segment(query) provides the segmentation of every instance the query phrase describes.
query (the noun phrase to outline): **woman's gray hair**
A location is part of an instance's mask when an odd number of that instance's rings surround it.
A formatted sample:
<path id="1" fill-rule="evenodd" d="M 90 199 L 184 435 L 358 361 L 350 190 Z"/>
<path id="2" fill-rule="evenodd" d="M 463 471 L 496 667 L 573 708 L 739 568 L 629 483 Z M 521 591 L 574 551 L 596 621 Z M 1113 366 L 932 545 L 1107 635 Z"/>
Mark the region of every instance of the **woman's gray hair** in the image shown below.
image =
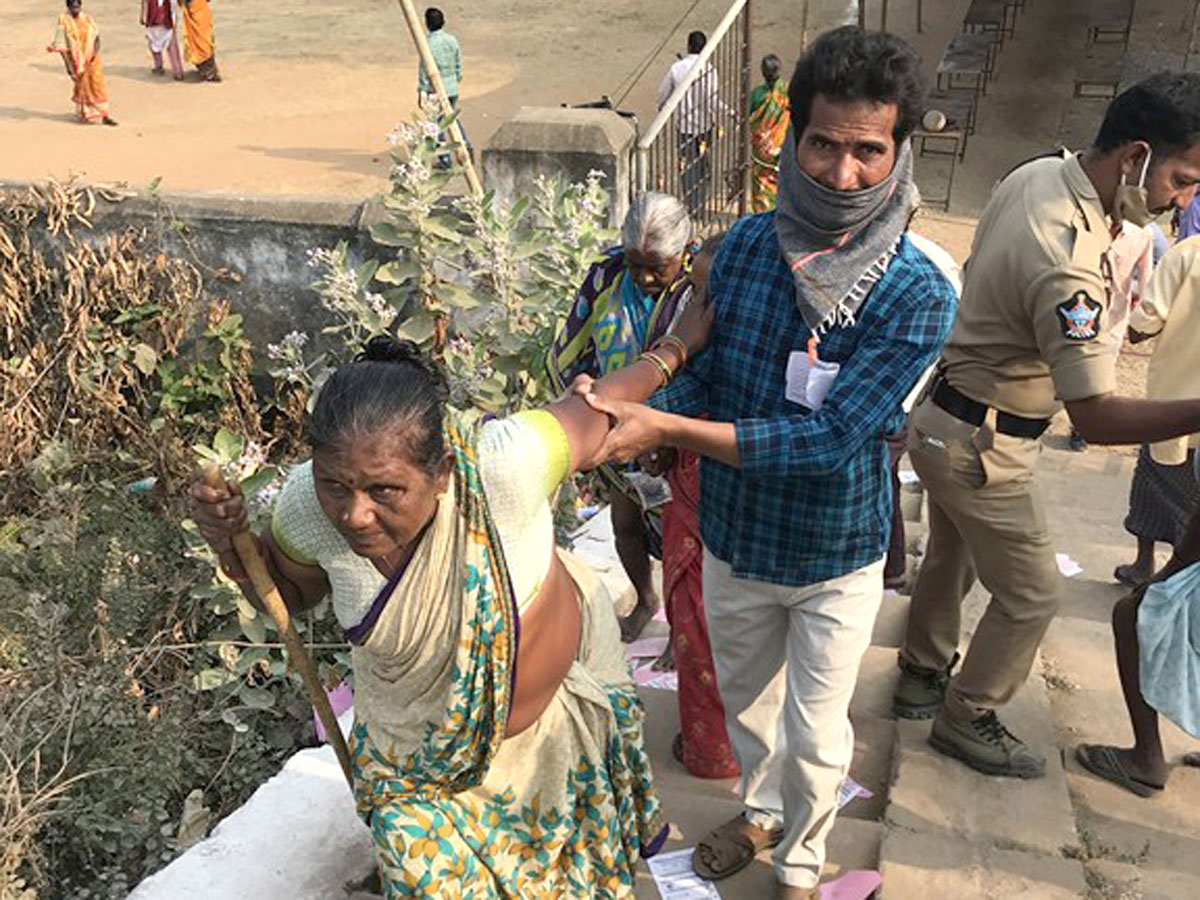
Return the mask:
<path id="1" fill-rule="evenodd" d="M 647 191 L 635 197 L 621 229 L 623 247 L 627 250 L 634 250 L 665 259 L 682 257 L 692 236 L 692 223 L 684 204 L 672 195 L 657 191 Z"/>

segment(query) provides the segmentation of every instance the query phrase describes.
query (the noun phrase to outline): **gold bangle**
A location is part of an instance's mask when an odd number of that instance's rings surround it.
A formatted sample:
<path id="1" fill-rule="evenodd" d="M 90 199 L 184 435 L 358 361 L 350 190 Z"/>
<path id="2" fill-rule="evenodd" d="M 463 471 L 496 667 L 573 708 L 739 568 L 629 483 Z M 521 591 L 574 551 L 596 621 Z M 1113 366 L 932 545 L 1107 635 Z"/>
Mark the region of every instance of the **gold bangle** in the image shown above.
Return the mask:
<path id="1" fill-rule="evenodd" d="M 675 348 L 680 357 L 680 368 L 686 365 L 688 357 L 688 349 L 685 343 L 675 335 L 667 334 L 658 340 L 658 346 L 665 345 Z"/>
<path id="2" fill-rule="evenodd" d="M 673 373 L 668 364 L 659 356 L 652 352 L 648 351 L 640 354 L 635 361 L 644 360 L 651 362 L 658 370 L 663 379 L 661 386 L 665 386 L 670 383 L 673 377 Z"/>

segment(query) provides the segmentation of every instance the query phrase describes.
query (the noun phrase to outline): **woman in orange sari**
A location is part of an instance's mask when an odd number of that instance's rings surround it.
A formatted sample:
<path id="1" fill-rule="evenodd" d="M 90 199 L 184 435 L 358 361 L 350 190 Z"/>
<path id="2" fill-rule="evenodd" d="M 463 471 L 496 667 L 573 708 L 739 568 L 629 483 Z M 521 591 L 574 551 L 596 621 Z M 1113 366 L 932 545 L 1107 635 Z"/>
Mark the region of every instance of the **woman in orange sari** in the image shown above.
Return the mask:
<path id="1" fill-rule="evenodd" d="M 218 82 L 222 81 L 215 62 L 215 44 L 212 13 L 208 0 L 180 0 L 180 10 L 184 28 L 188 61 L 195 65 L 204 81 Z"/>
<path id="2" fill-rule="evenodd" d="M 751 131 L 752 168 L 751 191 L 751 208 L 753 212 L 765 212 L 775 208 L 778 173 L 778 158 L 790 121 L 789 103 L 786 83 L 779 75 L 781 63 L 777 56 L 771 54 L 762 58 L 761 69 L 765 81 L 751 93 L 749 123 Z"/>
<path id="3" fill-rule="evenodd" d="M 113 127 L 118 123 L 109 116 L 107 91 L 100 56 L 100 39 L 97 25 L 92 18 L 81 10 L 83 0 L 66 0 L 67 12 L 60 15 L 54 41 L 46 50 L 61 54 L 67 72 L 74 82 L 73 100 L 80 122 L 100 121 Z"/>

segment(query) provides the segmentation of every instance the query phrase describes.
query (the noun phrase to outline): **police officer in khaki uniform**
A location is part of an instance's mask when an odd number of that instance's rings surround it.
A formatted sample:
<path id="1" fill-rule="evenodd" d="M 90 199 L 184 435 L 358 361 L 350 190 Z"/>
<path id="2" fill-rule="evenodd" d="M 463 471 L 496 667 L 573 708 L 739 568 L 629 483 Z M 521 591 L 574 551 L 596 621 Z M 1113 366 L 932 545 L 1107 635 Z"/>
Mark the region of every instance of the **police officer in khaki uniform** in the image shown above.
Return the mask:
<path id="1" fill-rule="evenodd" d="M 935 718 L 929 742 L 937 749 L 989 774 L 1034 777 L 1044 773 L 1045 759 L 1008 732 L 994 712 L 1026 681 L 1039 643 L 1059 605 L 1059 576 L 1044 513 L 1032 480 L 1041 435 L 1063 404 L 1078 432 L 1092 444 L 1137 443 L 1200 431 L 1200 399 L 1158 403 L 1114 396 L 1117 339 L 1106 326 L 1110 288 L 1102 259 L 1122 218 L 1145 225 L 1153 216 L 1190 203 L 1200 178 L 1200 75 L 1154 75 L 1112 101 L 1093 148 L 1083 154 L 1043 157 L 1018 167 L 998 185 L 978 224 L 954 330 L 935 375 L 911 418 L 909 453 L 929 497 L 929 542 L 913 595 L 893 710 L 904 718 Z M 977 577 L 993 596 L 953 679 L 960 637 L 961 602 Z"/>

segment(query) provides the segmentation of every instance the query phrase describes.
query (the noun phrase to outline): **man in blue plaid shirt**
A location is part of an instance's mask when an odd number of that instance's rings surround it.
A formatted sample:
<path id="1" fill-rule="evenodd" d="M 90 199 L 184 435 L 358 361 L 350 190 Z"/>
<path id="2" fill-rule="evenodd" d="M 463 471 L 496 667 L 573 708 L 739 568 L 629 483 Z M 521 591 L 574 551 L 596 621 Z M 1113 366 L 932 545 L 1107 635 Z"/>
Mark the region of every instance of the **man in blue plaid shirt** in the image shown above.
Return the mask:
<path id="1" fill-rule="evenodd" d="M 849 26 L 824 34 L 798 64 L 789 90 L 793 125 L 780 158 L 779 210 L 736 222 L 718 250 L 708 287 L 717 313 L 709 347 L 648 407 L 591 397 L 592 405 L 614 419 L 606 452 L 623 459 L 659 445 L 689 449 L 702 455 L 701 529 L 704 542 L 704 602 L 730 738 L 740 766 L 744 814 L 715 830 L 698 845 L 693 861 L 697 873 L 716 880 L 739 870 L 763 847 L 774 845 L 778 898 L 817 898 L 826 837 L 833 823 L 838 790 L 854 752 L 848 704 L 880 603 L 892 503 L 886 436 L 901 425 L 903 400 L 937 356 L 953 324 L 957 293 L 906 231 L 917 202 L 908 137 L 917 124 L 923 101 L 918 58 L 901 39 Z"/>

